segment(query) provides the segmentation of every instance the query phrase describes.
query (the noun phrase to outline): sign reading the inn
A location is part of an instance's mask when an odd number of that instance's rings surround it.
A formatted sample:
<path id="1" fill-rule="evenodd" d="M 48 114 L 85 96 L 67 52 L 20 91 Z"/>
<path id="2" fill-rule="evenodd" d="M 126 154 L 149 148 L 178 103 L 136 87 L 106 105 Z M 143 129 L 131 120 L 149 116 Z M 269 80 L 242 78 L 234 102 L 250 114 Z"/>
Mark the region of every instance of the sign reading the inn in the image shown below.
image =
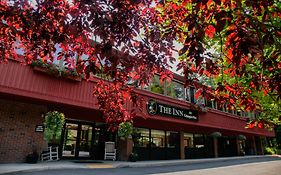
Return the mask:
<path id="1" fill-rule="evenodd" d="M 150 115 L 153 115 L 168 116 L 183 119 L 195 121 L 198 121 L 198 112 L 193 110 L 189 110 L 181 108 L 174 106 L 169 105 L 160 103 L 155 101 L 156 100 L 149 100 L 147 106 L 147 110 Z"/>

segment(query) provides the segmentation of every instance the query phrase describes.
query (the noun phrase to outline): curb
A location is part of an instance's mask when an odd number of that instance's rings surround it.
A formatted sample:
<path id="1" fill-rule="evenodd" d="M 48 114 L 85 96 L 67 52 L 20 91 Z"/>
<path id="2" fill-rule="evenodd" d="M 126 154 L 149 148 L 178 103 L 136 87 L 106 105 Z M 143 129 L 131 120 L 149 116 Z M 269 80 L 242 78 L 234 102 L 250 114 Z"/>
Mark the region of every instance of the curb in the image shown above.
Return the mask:
<path id="1" fill-rule="evenodd" d="M 8 174 L 6 175 L 17 173 L 32 172 L 42 171 L 47 170 L 52 170 L 67 169 L 89 169 L 86 167 L 62 167 L 64 166 L 58 167 L 53 167 L 49 166 L 47 167 L 43 167 L 33 168 L 18 170 L 9 170 L 5 172 L 0 172 L 1 175 L 5 175 Z"/>
<path id="2" fill-rule="evenodd" d="M 240 157 L 242 156 L 236 157 L 212 158 L 196 159 L 175 160 L 152 161 L 128 162 L 103 162 L 103 163 L 112 165 L 112 168 L 132 168 L 151 167 L 172 166 L 178 165 L 205 163 L 211 162 L 232 161 L 230 160 L 244 159 L 242 160 L 249 159 L 263 158 L 270 157 L 279 157 L 275 155 L 262 155 L 260 156 L 248 156 Z M 1 175 L 24 172 L 32 172 L 48 170 L 69 169 L 94 169 L 88 167 L 89 164 L 79 164 L 75 165 L 75 164 L 70 165 L 66 164 L 69 162 L 65 162 L 67 163 L 60 166 L 53 166 L 53 164 L 45 165 L 40 165 L 37 167 L 28 168 L 16 170 L 9 170 L 2 172 L 0 171 Z M 0 165 L 0 170 L 1 168 L 1 163 Z"/>
<path id="3" fill-rule="evenodd" d="M 249 159 L 258 158 L 273 157 L 271 156 L 267 156 L 261 155 L 263 156 L 250 156 L 240 157 L 242 156 L 236 157 L 218 158 L 195 159 L 181 160 L 168 161 L 158 162 L 152 162 L 154 161 L 148 162 L 126 162 L 114 165 L 113 163 L 113 166 L 115 168 L 131 168 L 150 167 L 154 167 L 167 166 L 171 166 L 189 164 L 195 164 L 202 163 L 215 162 L 228 161 L 240 159 Z"/>

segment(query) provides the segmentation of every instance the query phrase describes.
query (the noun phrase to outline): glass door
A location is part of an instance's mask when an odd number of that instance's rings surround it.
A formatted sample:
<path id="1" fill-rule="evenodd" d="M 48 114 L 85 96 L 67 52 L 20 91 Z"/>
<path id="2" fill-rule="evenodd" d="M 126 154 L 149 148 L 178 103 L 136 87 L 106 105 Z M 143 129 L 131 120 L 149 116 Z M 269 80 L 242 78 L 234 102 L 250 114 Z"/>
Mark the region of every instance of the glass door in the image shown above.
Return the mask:
<path id="1" fill-rule="evenodd" d="M 85 159 L 89 158 L 94 159 L 103 159 L 104 153 L 104 146 L 106 141 L 115 141 L 115 135 L 107 131 L 108 127 L 105 123 L 91 123 L 76 121 L 67 121 L 64 128 L 63 132 L 62 141 L 62 157 L 67 158 L 76 158 L 74 159 L 80 158 Z"/>
<path id="2" fill-rule="evenodd" d="M 78 128 L 78 124 L 76 124 L 66 123 L 65 128 L 64 139 L 62 151 L 62 156 L 65 157 L 75 157 L 76 154 L 77 156 L 77 142 Z"/>
<path id="3" fill-rule="evenodd" d="M 81 128 L 79 140 L 79 151 L 78 156 L 81 157 L 91 157 L 92 138 L 93 127 L 90 125 L 81 125 Z"/>

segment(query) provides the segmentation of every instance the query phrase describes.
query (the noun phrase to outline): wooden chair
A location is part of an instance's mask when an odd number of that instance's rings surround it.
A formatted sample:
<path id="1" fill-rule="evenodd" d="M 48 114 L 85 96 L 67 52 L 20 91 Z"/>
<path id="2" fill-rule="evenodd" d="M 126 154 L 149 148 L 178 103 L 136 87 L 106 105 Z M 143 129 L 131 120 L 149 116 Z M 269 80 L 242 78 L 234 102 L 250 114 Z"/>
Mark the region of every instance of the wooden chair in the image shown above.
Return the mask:
<path id="1" fill-rule="evenodd" d="M 43 151 L 41 155 L 41 161 L 48 161 L 59 160 L 58 151 L 58 147 L 54 147 L 50 146 L 47 151 Z"/>
<path id="2" fill-rule="evenodd" d="M 115 142 L 105 142 L 105 149 L 104 160 L 111 159 L 115 161 L 116 159 L 116 155 Z"/>

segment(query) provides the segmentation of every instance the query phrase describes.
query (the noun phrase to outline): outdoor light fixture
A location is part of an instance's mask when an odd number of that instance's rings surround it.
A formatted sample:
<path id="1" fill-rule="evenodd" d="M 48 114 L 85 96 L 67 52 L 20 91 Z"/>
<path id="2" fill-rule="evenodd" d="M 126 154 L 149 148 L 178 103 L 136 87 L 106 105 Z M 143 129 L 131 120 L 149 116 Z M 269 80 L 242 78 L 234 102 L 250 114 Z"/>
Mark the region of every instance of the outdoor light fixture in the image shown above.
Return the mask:
<path id="1" fill-rule="evenodd" d="M 214 132 L 210 134 L 211 136 L 215 138 L 220 137 L 223 135 L 219 132 Z"/>

